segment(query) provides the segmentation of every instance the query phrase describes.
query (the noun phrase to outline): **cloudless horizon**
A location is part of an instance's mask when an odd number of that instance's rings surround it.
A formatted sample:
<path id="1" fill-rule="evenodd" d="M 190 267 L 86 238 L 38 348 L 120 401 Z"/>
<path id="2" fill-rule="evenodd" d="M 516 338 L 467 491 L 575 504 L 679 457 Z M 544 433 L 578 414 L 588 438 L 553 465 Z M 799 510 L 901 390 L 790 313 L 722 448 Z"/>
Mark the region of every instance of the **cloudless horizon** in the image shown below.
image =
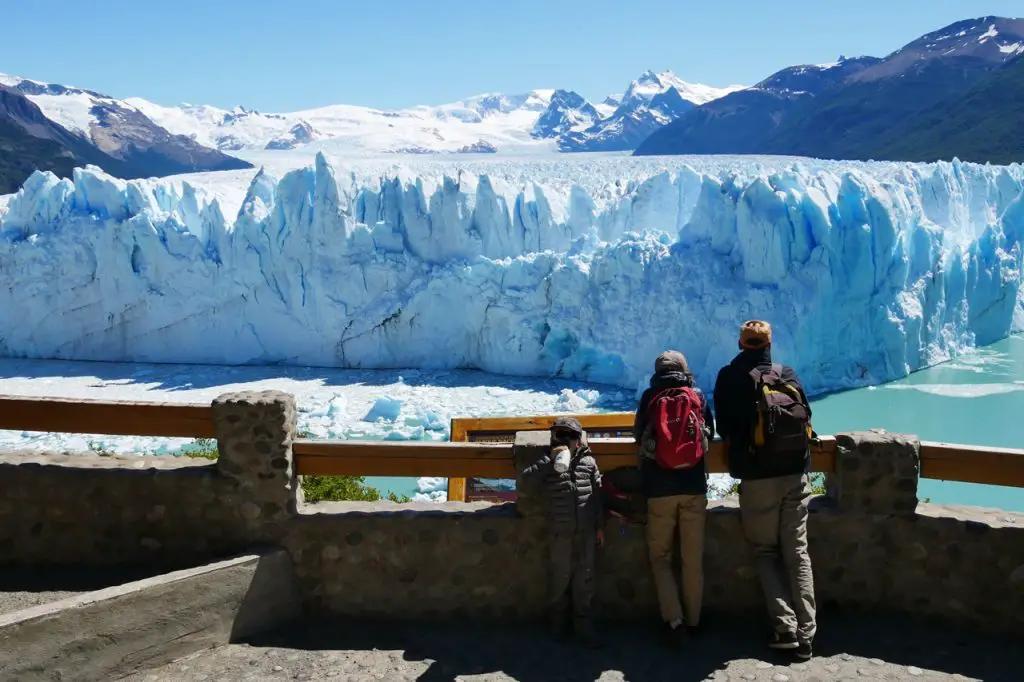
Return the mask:
<path id="1" fill-rule="evenodd" d="M 793 0 L 782 5 L 744 0 L 716 3 L 592 0 L 515 0 L 509 3 L 474 3 L 469 0 L 393 0 L 387 4 L 312 0 L 293 6 L 272 0 L 223 1 L 185 0 L 159 6 L 132 0 L 96 0 L 71 12 L 43 12 L 33 3 L 9 3 L 0 13 L 7 29 L 0 44 L 0 73 L 91 89 L 119 98 L 141 97 L 163 105 L 207 104 L 225 108 L 242 105 L 268 112 L 288 112 L 339 103 L 391 109 L 448 103 L 485 92 L 520 93 L 539 88 L 569 88 L 594 101 L 622 91 L 645 70 L 672 71 L 685 81 L 717 86 L 752 85 L 787 65 L 835 62 L 839 56 L 885 56 L 919 36 L 960 20 L 990 15 L 1021 16 L 1021 0 L 937 0 L 864 0 L 858 4 Z"/>

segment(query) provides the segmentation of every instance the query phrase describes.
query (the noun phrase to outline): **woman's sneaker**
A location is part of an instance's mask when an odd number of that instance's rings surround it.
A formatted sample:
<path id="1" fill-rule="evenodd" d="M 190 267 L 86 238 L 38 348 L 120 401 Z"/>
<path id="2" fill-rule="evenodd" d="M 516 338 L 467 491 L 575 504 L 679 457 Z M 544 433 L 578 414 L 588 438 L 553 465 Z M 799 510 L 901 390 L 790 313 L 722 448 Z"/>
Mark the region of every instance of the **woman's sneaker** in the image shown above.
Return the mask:
<path id="1" fill-rule="evenodd" d="M 769 643 L 770 648 L 782 650 L 791 650 L 796 649 L 800 646 L 794 633 L 785 633 L 773 632 L 772 638 Z"/>
<path id="2" fill-rule="evenodd" d="M 796 657 L 802 660 L 807 660 L 811 659 L 813 655 L 812 646 L 812 642 L 809 640 L 799 642 L 795 652 Z"/>

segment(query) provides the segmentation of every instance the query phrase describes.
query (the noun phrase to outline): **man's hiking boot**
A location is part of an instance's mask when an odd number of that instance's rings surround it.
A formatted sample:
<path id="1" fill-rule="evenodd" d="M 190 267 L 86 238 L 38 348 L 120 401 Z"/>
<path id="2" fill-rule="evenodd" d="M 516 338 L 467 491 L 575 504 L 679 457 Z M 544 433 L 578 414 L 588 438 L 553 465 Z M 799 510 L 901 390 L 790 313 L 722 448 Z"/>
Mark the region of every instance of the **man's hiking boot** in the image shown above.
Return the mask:
<path id="1" fill-rule="evenodd" d="M 813 655 L 812 642 L 811 640 L 799 642 L 797 647 L 795 650 L 795 655 L 798 659 L 805 660 L 811 659 Z"/>
<path id="2" fill-rule="evenodd" d="M 785 633 L 773 632 L 772 637 L 769 643 L 770 648 L 781 650 L 792 650 L 797 649 L 799 645 L 795 634 L 791 633 Z"/>

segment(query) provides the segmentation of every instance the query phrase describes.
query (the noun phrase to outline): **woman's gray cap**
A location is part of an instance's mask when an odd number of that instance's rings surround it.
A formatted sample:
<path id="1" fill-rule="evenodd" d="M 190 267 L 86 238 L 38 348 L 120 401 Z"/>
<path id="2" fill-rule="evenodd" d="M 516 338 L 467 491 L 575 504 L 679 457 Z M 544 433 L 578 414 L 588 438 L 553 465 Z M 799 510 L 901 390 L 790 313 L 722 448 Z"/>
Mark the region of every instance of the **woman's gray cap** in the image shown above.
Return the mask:
<path id="1" fill-rule="evenodd" d="M 684 355 L 678 351 L 670 350 L 659 355 L 655 362 L 655 372 L 659 374 L 674 372 L 689 373 L 688 363 Z"/>

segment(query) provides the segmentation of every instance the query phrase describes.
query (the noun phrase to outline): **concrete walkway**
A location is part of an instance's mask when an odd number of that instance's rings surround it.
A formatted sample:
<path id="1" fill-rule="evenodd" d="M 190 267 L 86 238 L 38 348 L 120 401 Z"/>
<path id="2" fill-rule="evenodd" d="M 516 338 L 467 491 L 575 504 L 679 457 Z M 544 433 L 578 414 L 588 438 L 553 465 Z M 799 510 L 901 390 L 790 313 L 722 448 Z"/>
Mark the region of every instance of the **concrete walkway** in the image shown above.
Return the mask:
<path id="1" fill-rule="evenodd" d="M 766 649 L 760 623 L 724 621 L 711 622 L 705 635 L 677 653 L 662 650 L 646 629 L 621 627 L 602 630 L 609 646 L 596 654 L 571 645 L 557 645 L 526 626 L 393 625 L 366 623 L 310 623 L 260 637 L 248 643 L 215 649 L 127 679 L 134 681 L 328 680 L 515 681 L 609 681 L 710 680 L 783 682 L 859 680 L 984 680 L 988 682 L 1019 682 L 1024 679 L 1024 639 L 991 638 L 904 619 L 873 619 L 847 614 L 823 618 L 814 660 L 804 663 Z"/>

